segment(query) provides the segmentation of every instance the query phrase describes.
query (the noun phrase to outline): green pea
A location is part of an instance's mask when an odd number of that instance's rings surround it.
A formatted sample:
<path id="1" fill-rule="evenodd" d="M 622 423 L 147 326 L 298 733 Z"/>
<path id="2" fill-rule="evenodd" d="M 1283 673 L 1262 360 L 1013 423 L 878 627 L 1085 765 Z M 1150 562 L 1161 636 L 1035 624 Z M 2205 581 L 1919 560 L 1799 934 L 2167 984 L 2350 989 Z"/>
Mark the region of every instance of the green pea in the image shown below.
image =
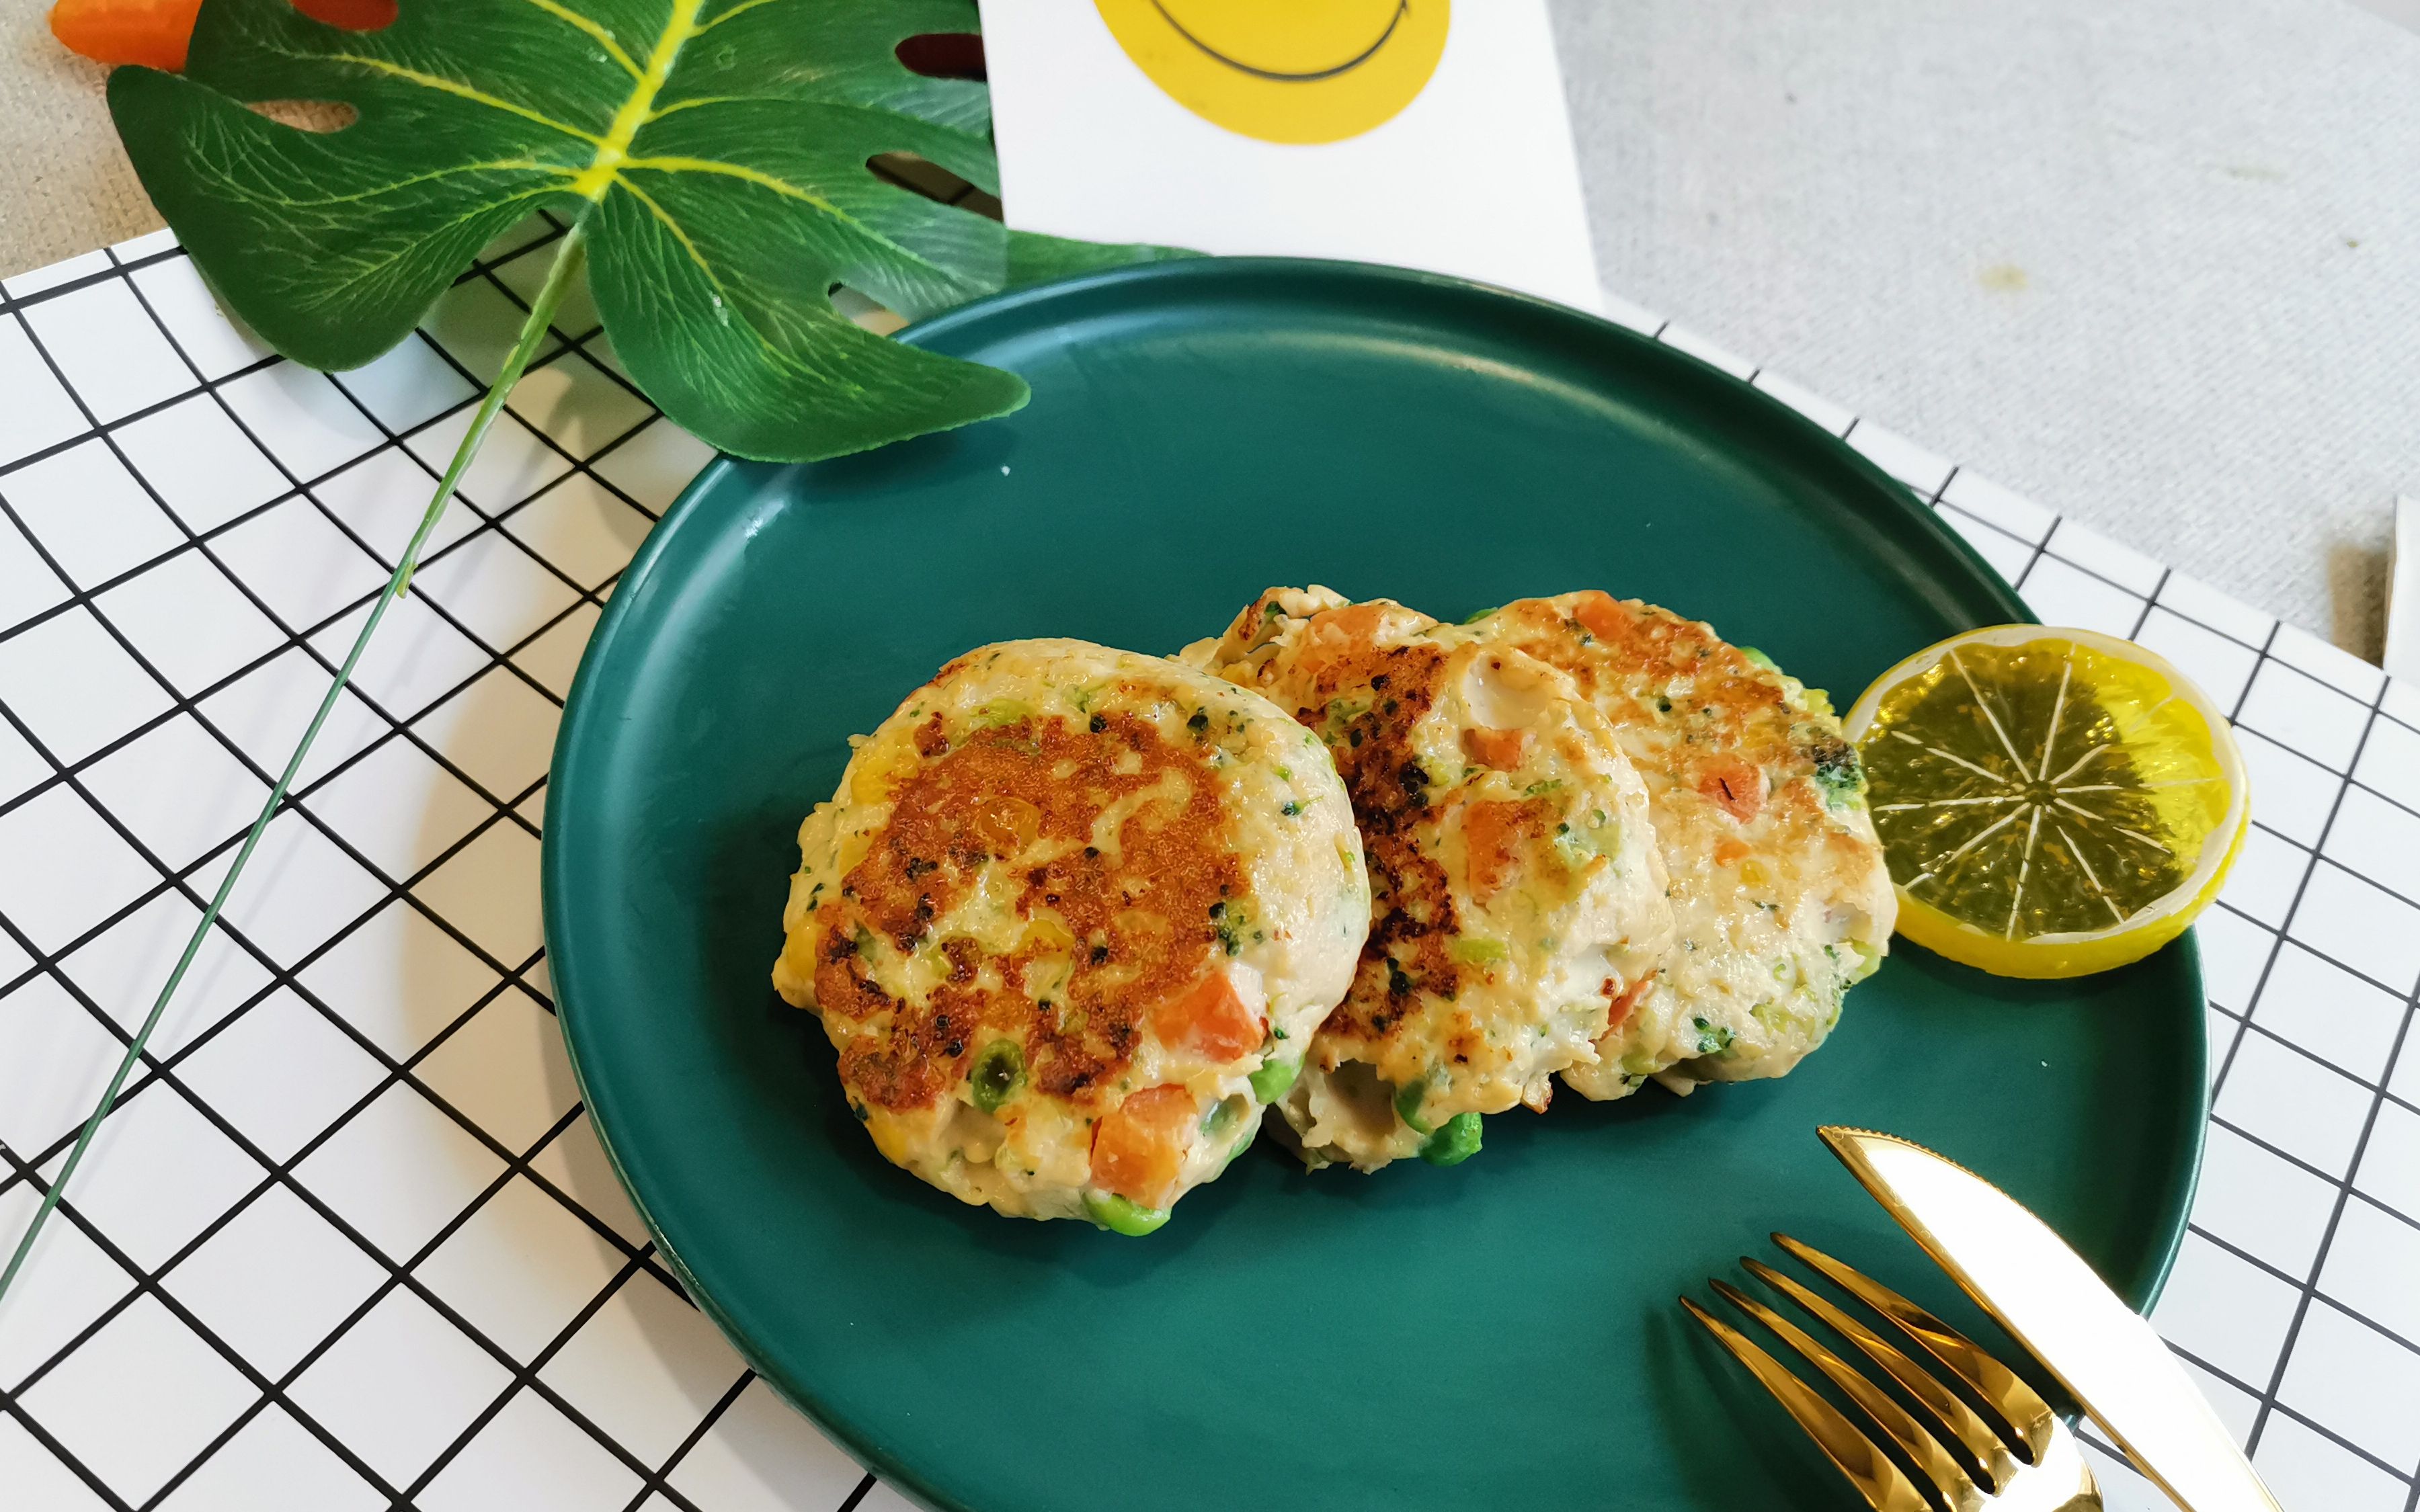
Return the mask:
<path id="1" fill-rule="evenodd" d="M 1419 1152 L 1421 1159 L 1435 1165 L 1447 1166 L 1457 1165 L 1481 1149 L 1482 1117 L 1475 1112 L 1465 1112 L 1450 1119 L 1429 1138 Z"/>
<path id="2" fill-rule="evenodd" d="M 1260 1125 L 1255 1123 L 1246 1128 L 1221 1162 L 1221 1172 L 1249 1147 L 1257 1136 Z"/>
<path id="3" fill-rule="evenodd" d="M 1250 1108 L 1246 1099 L 1240 1096 L 1232 1096 L 1214 1103 L 1201 1120 L 1200 1131 L 1208 1140 L 1215 1141 L 1223 1137 L 1233 1129 Z"/>
<path id="4" fill-rule="evenodd" d="M 1435 1126 L 1421 1116 L 1421 1108 L 1425 1099 L 1428 1082 L 1425 1076 L 1408 1084 L 1399 1089 L 1394 1101 L 1395 1110 L 1402 1121 L 1416 1132 L 1424 1134 L 1435 1134 Z"/>
<path id="5" fill-rule="evenodd" d="M 1297 1078 L 1300 1069 L 1300 1061 L 1286 1061 L 1272 1058 L 1264 1060 L 1261 1068 L 1250 1074 L 1249 1079 L 1254 1097 L 1264 1105 L 1274 1103 L 1285 1095 Z"/>
<path id="6" fill-rule="evenodd" d="M 1503 941 L 1465 935 L 1454 939 L 1448 949 L 1454 959 L 1467 964 L 1482 965 L 1509 960 L 1509 949 Z"/>
<path id="7" fill-rule="evenodd" d="M 1013 1041 L 1003 1039 L 993 1041 L 978 1057 L 969 1074 L 973 1103 L 986 1114 L 995 1112 L 1020 1089 L 1025 1078 L 1021 1048 Z"/>
<path id="8" fill-rule="evenodd" d="M 1144 1208 L 1127 1198 L 1114 1194 L 1087 1192 L 1083 1199 L 1086 1215 L 1100 1227 L 1125 1235 L 1138 1237 L 1150 1234 L 1164 1225 L 1170 1215 L 1169 1210 Z"/>

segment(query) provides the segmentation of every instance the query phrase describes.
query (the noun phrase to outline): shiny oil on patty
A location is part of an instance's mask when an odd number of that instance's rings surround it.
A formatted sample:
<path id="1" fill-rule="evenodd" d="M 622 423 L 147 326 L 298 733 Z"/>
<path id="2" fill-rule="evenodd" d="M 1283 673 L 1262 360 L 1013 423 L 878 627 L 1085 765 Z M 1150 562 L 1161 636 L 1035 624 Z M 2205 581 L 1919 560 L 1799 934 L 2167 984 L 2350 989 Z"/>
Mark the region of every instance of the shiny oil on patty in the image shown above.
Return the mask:
<path id="1" fill-rule="evenodd" d="M 820 1012 L 851 1106 L 886 1157 L 964 1200 L 1028 1217 L 1082 1216 L 1130 1232 L 1155 1227 L 1181 1194 L 1222 1170 L 1295 1074 L 1313 1031 L 1346 990 L 1370 915 L 1359 841 L 1335 767 L 1318 740 L 1255 694 L 1171 662 L 1066 640 L 984 647 L 954 661 L 857 748 L 834 797 L 806 820 L 774 983 L 788 1000 Z"/>

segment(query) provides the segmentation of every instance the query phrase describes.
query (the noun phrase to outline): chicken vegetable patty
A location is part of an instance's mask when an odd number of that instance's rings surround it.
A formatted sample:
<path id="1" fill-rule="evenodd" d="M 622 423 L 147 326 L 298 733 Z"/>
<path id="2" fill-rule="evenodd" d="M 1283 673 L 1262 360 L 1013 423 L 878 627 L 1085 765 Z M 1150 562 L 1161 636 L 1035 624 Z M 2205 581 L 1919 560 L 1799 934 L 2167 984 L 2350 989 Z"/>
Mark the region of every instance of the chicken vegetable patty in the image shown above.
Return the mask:
<path id="1" fill-rule="evenodd" d="M 1271 591 L 1244 610 L 1222 640 L 1188 648 L 1184 658 L 1263 693 L 1315 731 L 1336 760 L 1364 839 L 1374 900 L 1369 938 L 1344 1002 L 1318 1027 L 1302 1077 L 1280 1105 L 1309 1164 L 1347 1162 L 1366 1171 L 1415 1153 L 1441 1165 L 1458 1162 L 1478 1148 L 1481 1118 L 1523 1103 L 1544 1109 L 1555 1072 L 1592 1063 L 1611 1012 L 1660 962 L 1672 927 L 1644 788 L 1604 720 L 1565 674 L 1519 652 L 1388 602 L 1353 604 L 1318 588 Z"/>
<path id="2" fill-rule="evenodd" d="M 1864 776 L 1824 694 L 1784 673 L 1760 652 L 1729 644 L 1709 626 L 1651 605 L 1586 592 L 1513 602 L 1477 619 L 1467 627 L 1491 644 L 1517 650 L 1566 671 L 1603 715 L 1646 783 L 1675 914 L 1674 942 L 1664 967 L 1616 1012 L 1594 1059 L 1563 1072 L 1564 1083 L 1596 1100 L 1625 1096 L 1652 1076 L 1683 1092 L 1700 1083 L 1781 1076 L 1823 1041 L 1841 1013 L 1845 991 L 1880 964 L 1895 923 L 1896 899 L 1865 798 Z"/>
<path id="3" fill-rule="evenodd" d="M 1072 640 L 1026 640 L 985 647 L 954 660 L 856 748 L 834 797 L 805 820 L 773 982 L 784 997 L 821 1015 L 851 1108 L 887 1159 L 965 1201 L 1036 1219 L 1081 1216 L 1124 1232 L 1149 1232 L 1186 1191 L 1215 1177 L 1253 1136 L 1264 1107 L 1288 1090 L 1316 1028 L 1346 991 L 1368 928 L 1369 887 L 1345 791 L 1323 744 L 1257 694 L 1172 662 Z"/>

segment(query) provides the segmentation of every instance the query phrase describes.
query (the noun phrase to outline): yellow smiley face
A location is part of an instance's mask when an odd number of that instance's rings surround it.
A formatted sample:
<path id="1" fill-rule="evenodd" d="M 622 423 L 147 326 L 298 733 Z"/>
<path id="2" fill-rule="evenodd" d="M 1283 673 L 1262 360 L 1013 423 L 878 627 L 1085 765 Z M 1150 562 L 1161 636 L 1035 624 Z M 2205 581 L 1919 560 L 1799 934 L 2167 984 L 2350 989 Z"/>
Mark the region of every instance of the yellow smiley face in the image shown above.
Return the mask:
<path id="1" fill-rule="evenodd" d="M 1100 14 L 1125 54 L 1162 91 L 1195 114 L 1238 134 L 1290 145 L 1332 142 L 1364 133 L 1396 116 L 1420 93 L 1437 67 L 1449 27 L 1450 0 L 1094 0 Z"/>

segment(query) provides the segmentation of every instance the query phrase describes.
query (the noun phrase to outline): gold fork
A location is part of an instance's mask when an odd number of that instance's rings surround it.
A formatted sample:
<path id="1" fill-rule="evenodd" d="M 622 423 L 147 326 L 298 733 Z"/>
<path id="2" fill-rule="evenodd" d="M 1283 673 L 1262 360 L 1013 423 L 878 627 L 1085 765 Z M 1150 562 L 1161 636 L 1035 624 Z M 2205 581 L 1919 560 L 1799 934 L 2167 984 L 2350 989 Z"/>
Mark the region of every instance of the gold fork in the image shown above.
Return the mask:
<path id="1" fill-rule="evenodd" d="M 1878 1313 L 1986 1406 L 1981 1413 L 1895 1344 L 1801 1283 L 1751 1257 L 1742 1260 L 1747 1272 L 1843 1337 L 1924 1410 L 1923 1420 L 1785 1316 L 1719 1279 L 1711 1283 L 1717 1294 L 1756 1320 L 1826 1377 L 1911 1464 L 1950 1512 L 2099 1512 L 2103 1502 L 2073 1435 L 2042 1398 L 2004 1365 L 1929 1312 L 1838 1259 L 1778 1232 L 1774 1242 Z M 1935 1512 L 1916 1480 L 1871 1437 L 1743 1333 L 1683 1296 L 1681 1304 L 1751 1372 L 1877 1512 Z"/>

